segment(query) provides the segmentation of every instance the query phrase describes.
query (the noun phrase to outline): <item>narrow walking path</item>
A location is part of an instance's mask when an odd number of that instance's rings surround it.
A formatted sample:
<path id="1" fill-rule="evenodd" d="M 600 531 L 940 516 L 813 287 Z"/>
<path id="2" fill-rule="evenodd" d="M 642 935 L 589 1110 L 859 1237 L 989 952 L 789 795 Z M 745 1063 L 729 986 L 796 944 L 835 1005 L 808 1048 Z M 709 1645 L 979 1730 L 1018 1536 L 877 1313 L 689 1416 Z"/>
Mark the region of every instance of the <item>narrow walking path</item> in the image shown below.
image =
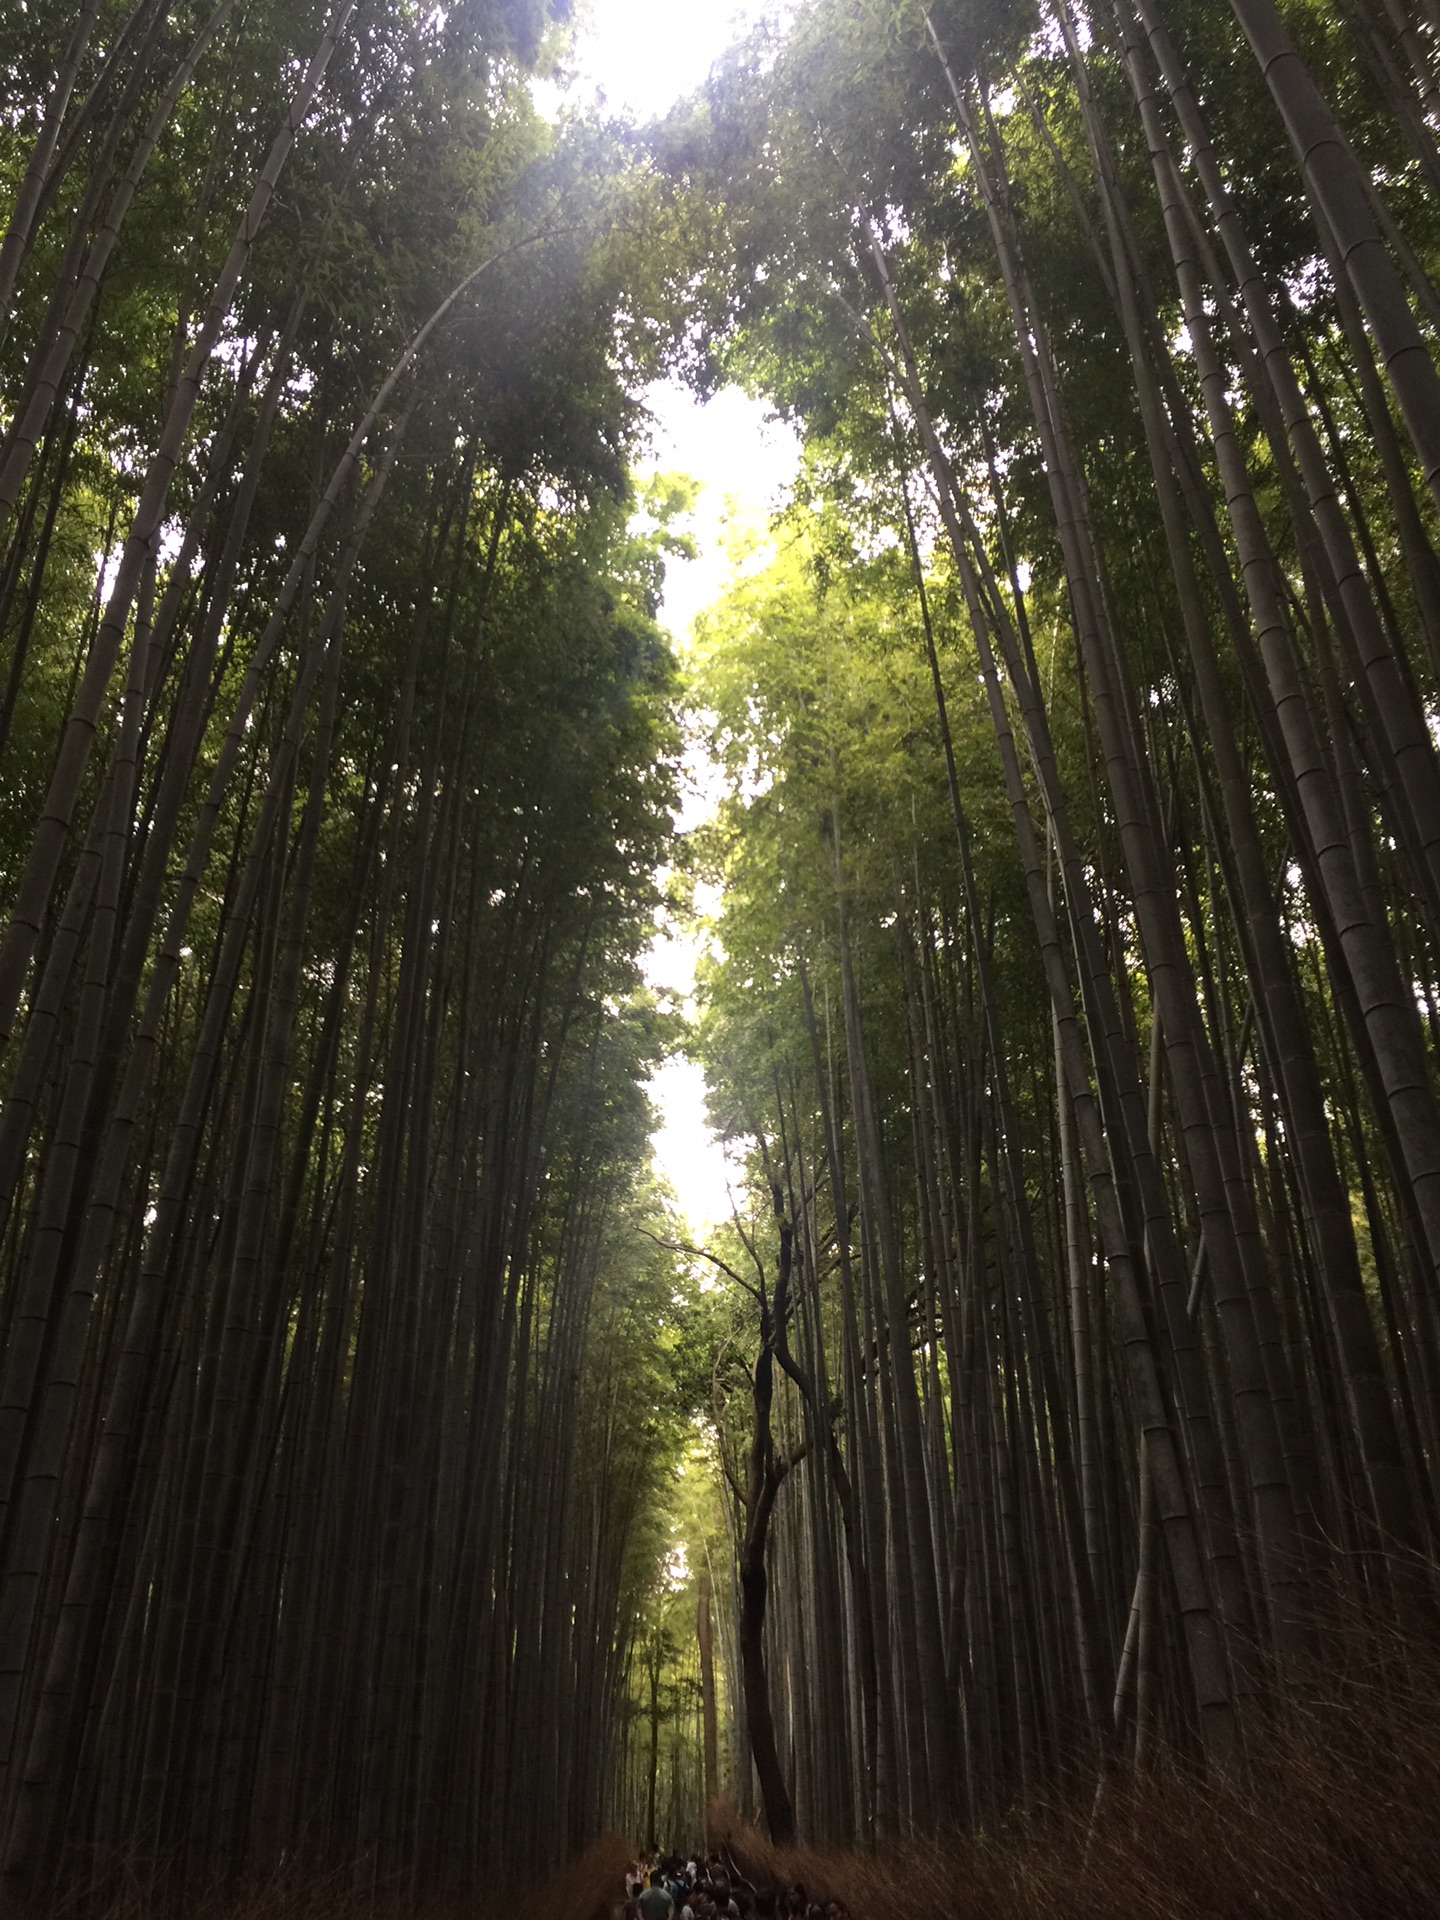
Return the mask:
<path id="1" fill-rule="evenodd" d="M 718 1853 L 676 1854 L 641 1857 L 626 1869 L 624 1898 L 614 1910 L 626 1920 L 849 1920 L 849 1910 L 844 1901 L 833 1898 L 826 1903 L 810 1897 L 803 1883 L 774 1886 L 752 1883 Z"/>

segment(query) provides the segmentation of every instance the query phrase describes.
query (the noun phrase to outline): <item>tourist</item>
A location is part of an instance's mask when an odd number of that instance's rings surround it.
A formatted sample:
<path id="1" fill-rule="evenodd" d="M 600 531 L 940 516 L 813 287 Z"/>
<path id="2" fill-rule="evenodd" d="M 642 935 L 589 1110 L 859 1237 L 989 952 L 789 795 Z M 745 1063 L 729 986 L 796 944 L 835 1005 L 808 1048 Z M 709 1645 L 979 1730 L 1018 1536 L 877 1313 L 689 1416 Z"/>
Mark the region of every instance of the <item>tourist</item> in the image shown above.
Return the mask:
<path id="1" fill-rule="evenodd" d="M 649 1884 L 636 1896 L 642 1920 L 671 1920 L 675 1910 L 671 1895 L 658 1864 L 651 1872 Z"/>

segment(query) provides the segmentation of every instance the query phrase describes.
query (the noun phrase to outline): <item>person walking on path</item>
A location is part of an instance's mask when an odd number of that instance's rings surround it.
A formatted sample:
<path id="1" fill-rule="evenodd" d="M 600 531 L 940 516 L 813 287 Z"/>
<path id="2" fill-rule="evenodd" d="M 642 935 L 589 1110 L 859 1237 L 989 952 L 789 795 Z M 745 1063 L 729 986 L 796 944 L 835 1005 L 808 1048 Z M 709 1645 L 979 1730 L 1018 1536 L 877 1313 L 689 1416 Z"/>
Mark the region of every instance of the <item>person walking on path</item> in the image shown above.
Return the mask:
<path id="1" fill-rule="evenodd" d="M 674 1904 L 661 1872 L 658 1867 L 651 1873 L 649 1886 L 639 1893 L 637 1897 L 643 1920 L 670 1920 L 674 1913 Z"/>

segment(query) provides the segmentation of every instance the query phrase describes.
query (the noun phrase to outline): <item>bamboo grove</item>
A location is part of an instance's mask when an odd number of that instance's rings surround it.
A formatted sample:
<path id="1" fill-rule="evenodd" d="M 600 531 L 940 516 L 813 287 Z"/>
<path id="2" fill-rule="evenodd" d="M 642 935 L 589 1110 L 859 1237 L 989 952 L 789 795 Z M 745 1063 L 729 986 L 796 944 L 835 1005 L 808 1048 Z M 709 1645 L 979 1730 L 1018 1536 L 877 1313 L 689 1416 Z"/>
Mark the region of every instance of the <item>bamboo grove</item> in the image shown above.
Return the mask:
<path id="1" fill-rule="evenodd" d="M 601 1825 L 636 1600 L 655 1553 L 649 1489 L 676 1423 L 623 1417 L 670 1301 L 667 1259 L 632 1230 L 648 1199 L 646 1074 L 664 1025 L 637 977 L 674 783 L 673 663 L 653 618 L 666 534 L 630 535 L 626 467 L 648 342 L 614 320 L 631 272 L 593 126 L 563 143 L 534 114 L 526 74 L 545 22 L 539 9 L 475 6 L 449 18 L 407 5 L 88 3 L 6 9 L 0 175 L 5 191 L 0 606 L 4 643 L 4 1020 L 0 1681 L 4 1898 L 15 1911 L 156 1880 L 175 1889 L 336 1868 L 359 1887 L 464 1886 L 584 1840 Z"/>
<path id="2" fill-rule="evenodd" d="M 814 0 L 737 46 L 701 93 L 643 135 L 588 112 L 540 118 L 532 83 L 570 31 L 565 4 L 383 0 L 25 0 L 0 25 L 0 1900 L 14 1912 L 325 1874 L 369 1897 L 472 1890 L 622 1826 L 694 1841 L 719 1788 L 788 1837 L 866 1844 L 978 1825 L 1168 1751 L 1231 1777 L 1317 1669 L 1346 1658 L 1326 1609 L 1432 1635 L 1440 1430 L 1440 759 L 1439 17 L 1432 1 Z M 655 619 L 688 488 L 633 479 L 647 381 L 672 371 L 761 393 L 802 431 L 806 460 L 788 512 L 699 628 L 687 685 Z M 695 1032 L 742 1204 L 710 1244 L 689 1246 L 649 1168 L 647 1078 L 677 1029 L 640 967 L 668 883 L 688 865 L 724 889 Z M 685 704 L 728 787 L 718 818 L 675 847 Z"/>
<path id="3" fill-rule="evenodd" d="M 1316 1665 L 1341 1659 L 1321 1620 L 1340 1586 L 1369 1619 L 1433 1630 L 1437 1348 L 1437 702 L 1436 19 L 1427 7 L 1180 4 L 890 7 L 832 0 L 746 47 L 660 148 L 676 178 L 708 195 L 727 257 L 705 310 L 712 348 L 804 428 L 808 467 L 770 566 L 750 569 L 702 626 L 697 690 L 731 792 L 708 849 L 725 890 L 702 1038 L 719 1123 L 752 1168 L 752 1210 L 728 1256 L 754 1371 L 718 1382 L 751 1658 L 741 1697 L 769 1830 L 851 1839 L 985 1821 L 1164 1746 L 1228 1770 Z"/>

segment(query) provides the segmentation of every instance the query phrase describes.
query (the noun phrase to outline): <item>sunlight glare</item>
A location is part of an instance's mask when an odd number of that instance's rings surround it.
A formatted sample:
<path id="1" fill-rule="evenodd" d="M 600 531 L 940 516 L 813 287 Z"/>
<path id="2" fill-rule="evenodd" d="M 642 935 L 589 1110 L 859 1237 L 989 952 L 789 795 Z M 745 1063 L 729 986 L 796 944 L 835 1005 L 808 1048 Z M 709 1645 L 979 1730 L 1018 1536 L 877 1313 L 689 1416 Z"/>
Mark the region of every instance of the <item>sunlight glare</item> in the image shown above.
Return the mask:
<path id="1" fill-rule="evenodd" d="M 697 90 L 722 52 L 762 16 L 788 15 L 792 6 L 738 4 L 736 0 L 693 0 L 683 6 L 667 0 L 583 0 L 578 9 L 574 53 L 564 64 L 573 78 L 568 94 L 578 102 L 598 94 L 609 109 L 628 113 L 640 122 L 662 116 L 682 97 Z M 551 84 L 541 82 L 535 98 L 544 112 L 566 96 Z"/>

